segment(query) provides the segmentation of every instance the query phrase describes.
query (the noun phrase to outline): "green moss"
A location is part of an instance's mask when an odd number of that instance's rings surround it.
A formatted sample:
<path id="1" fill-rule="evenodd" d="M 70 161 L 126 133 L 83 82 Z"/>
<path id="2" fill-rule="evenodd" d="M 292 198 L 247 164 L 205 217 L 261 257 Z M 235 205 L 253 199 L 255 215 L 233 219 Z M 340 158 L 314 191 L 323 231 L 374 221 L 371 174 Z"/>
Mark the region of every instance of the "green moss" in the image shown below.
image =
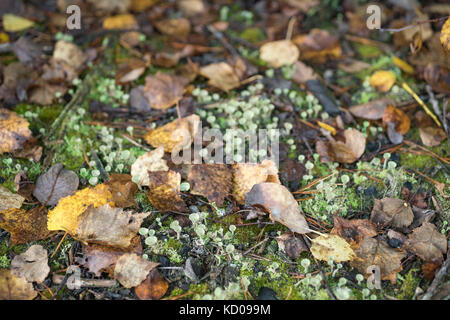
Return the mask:
<path id="1" fill-rule="evenodd" d="M 374 46 L 356 44 L 356 47 L 360 55 L 364 58 L 371 58 L 378 57 L 381 53 L 380 49 Z"/>
<path id="2" fill-rule="evenodd" d="M 240 35 L 241 38 L 253 43 L 264 41 L 266 38 L 265 34 L 264 33 L 260 28 L 252 27 L 253 28 L 248 28 L 243 31 Z"/>
<path id="3" fill-rule="evenodd" d="M 397 294 L 397 298 L 403 300 L 407 300 L 412 299 L 415 293 L 415 291 L 419 283 L 420 279 L 417 275 L 417 269 L 411 269 L 406 276 L 400 289 L 400 291 L 398 295 Z"/>

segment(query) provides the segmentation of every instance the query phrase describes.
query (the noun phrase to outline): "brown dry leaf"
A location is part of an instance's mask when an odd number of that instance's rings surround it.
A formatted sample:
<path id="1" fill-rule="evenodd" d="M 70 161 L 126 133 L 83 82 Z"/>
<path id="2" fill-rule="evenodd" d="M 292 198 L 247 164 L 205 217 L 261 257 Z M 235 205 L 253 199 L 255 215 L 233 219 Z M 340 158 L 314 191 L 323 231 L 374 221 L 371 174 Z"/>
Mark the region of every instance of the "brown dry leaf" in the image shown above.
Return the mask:
<path id="1" fill-rule="evenodd" d="M 100 276 L 103 271 L 113 275 L 113 268 L 120 256 L 126 253 L 135 253 L 138 255 L 142 255 L 142 247 L 140 235 L 136 235 L 131 241 L 132 245 L 128 248 L 124 249 L 95 244 L 83 245 L 83 257 L 77 259 L 77 262 L 87 268 L 97 276 Z"/>
<path id="2" fill-rule="evenodd" d="M 24 278 L 17 277 L 12 274 L 10 270 L 6 269 L 0 269 L 0 300 L 31 300 L 36 297 L 38 293 L 34 289 L 32 283 L 30 283 Z"/>
<path id="3" fill-rule="evenodd" d="M 448 18 L 445 23 L 442 27 L 441 31 L 440 40 L 442 45 L 445 50 L 450 51 L 450 18 Z"/>
<path id="4" fill-rule="evenodd" d="M 310 232 L 308 225 L 301 211 L 300 210 L 297 202 L 287 188 L 277 183 L 265 182 L 254 185 L 252 189 L 246 195 L 246 205 L 251 205 L 264 208 L 269 214 L 270 219 L 286 226 L 292 231 L 302 234 Z"/>
<path id="5" fill-rule="evenodd" d="M 37 179 L 33 194 L 42 204 L 52 206 L 57 204 L 60 199 L 74 194 L 77 189 L 78 189 L 79 181 L 77 174 L 70 170 L 64 169 L 63 164 L 56 164 L 43 174 Z"/>
<path id="6" fill-rule="evenodd" d="M 32 137 L 32 133 L 28 127 L 29 125 L 28 121 L 23 118 L 19 116 L 14 112 L 4 108 L 0 108 L 0 154 L 7 152 L 12 152 L 21 148 L 22 148 L 23 144 Z"/>
<path id="7" fill-rule="evenodd" d="M 378 99 L 364 104 L 353 106 L 349 108 L 349 111 L 356 117 L 369 120 L 377 120 L 382 119 L 384 111 L 387 105 L 391 105 L 395 102 L 388 98 L 381 98 L 383 99 Z"/>
<path id="8" fill-rule="evenodd" d="M 276 68 L 295 63 L 299 57 L 299 50 L 295 44 L 289 40 L 277 40 L 279 41 L 268 42 L 261 46 L 260 51 L 260 59 L 268 63 L 269 67 Z"/>
<path id="9" fill-rule="evenodd" d="M 133 253 L 126 253 L 118 259 L 114 269 L 114 278 L 118 280 L 124 287 L 129 288 L 138 286 L 141 282 L 145 280 L 150 271 L 159 265 L 159 263 L 152 262 L 148 261 Z"/>
<path id="10" fill-rule="evenodd" d="M 403 200 L 394 198 L 383 198 L 382 200 L 374 199 L 374 205 L 371 214 L 370 220 L 376 224 L 387 225 L 391 225 L 397 228 L 401 228 L 408 227 L 412 223 L 414 218 L 414 214 L 411 208 L 408 203 Z"/>
<path id="11" fill-rule="evenodd" d="M 57 206 L 52 210 L 49 211 L 48 216 L 48 230 L 61 230 L 66 231 L 73 235 L 76 231 L 79 223 L 79 218 L 86 209 L 90 206 L 96 208 L 109 203 L 113 205 L 111 201 L 112 195 L 105 184 L 100 184 L 93 188 L 86 188 L 77 192 L 73 195 L 60 199 Z"/>
<path id="12" fill-rule="evenodd" d="M 11 273 L 17 277 L 21 277 L 25 278 L 29 282 L 43 282 L 49 273 L 50 269 L 48 265 L 48 261 L 47 250 L 40 245 L 33 245 L 27 249 L 27 251 L 19 255 L 15 256 L 11 263 Z"/>
<path id="13" fill-rule="evenodd" d="M 355 254 L 350 245 L 346 240 L 339 236 L 335 234 L 325 234 L 311 240 L 312 244 L 310 249 L 313 256 L 318 260 L 327 261 L 332 258 L 334 262 L 342 262 L 351 260 L 354 258 Z"/>
<path id="14" fill-rule="evenodd" d="M 113 208 L 107 204 L 100 207 L 95 208 L 91 206 L 82 214 L 78 218 L 78 224 L 76 229 L 72 236 L 86 243 L 94 243 L 106 245 L 114 247 L 125 248 L 131 246 L 131 241 L 136 235 L 139 230 L 140 226 L 143 221 L 150 213 L 133 213 L 129 211 L 125 211 L 121 208 Z"/>
<path id="15" fill-rule="evenodd" d="M 180 77 L 172 75 L 158 71 L 155 75 L 147 76 L 145 85 L 143 88 L 143 92 L 145 97 L 148 101 L 152 109 L 164 110 L 169 108 L 176 104 L 183 96 L 185 81 Z"/>
<path id="16" fill-rule="evenodd" d="M 135 12 L 141 12 L 146 10 L 156 4 L 160 0 L 131 0 L 131 10 Z"/>
<path id="17" fill-rule="evenodd" d="M 114 173 L 110 175 L 110 180 L 104 184 L 106 184 L 112 196 L 112 200 L 116 207 L 125 208 L 137 205 L 136 204 L 134 196 L 138 190 L 138 186 L 131 180 L 132 176 L 128 174 L 120 174 Z"/>
<path id="18" fill-rule="evenodd" d="M 180 173 L 172 171 L 164 172 L 158 171 L 160 172 L 149 172 L 149 186 L 150 190 L 147 194 L 147 197 L 154 207 L 163 212 L 173 211 L 178 212 L 187 212 L 188 210 L 184 202 L 181 197 L 180 187 L 181 179 Z"/>
<path id="19" fill-rule="evenodd" d="M 94 8 L 102 13 L 110 13 L 115 12 L 124 13 L 128 11 L 131 5 L 132 0 L 88 0 L 87 2 L 94 6 Z"/>
<path id="20" fill-rule="evenodd" d="M 426 67 L 423 75 L 428 84 L 432 87 L 434 91 L 450 94 L 450 68 L 447 62 L 447 66 L 429 63 Z M 448 53 L 449 58 L 450 57 L 450 53 Z"/>
<path id="21" fill-rule="evenodd" d="M 318 0 L 286 0 L 286 3 L 295 8 L 300 9 L 300 11 L 305 13 L 309 11 L 312 8 L 320 4 L 320 1 Z"/>
<path id="22" fill-rule="evenodd" d="M 47 211 L 45 207 L 41 206 L 42 207 L 36 207 L 28 211 L 17 209 L 11 209 L 3 211 L 0 211 L 0 227 L 11 233 L 11 245 L 21 244 L 48 238 L 51 234 L 47 228 Z"/>
<path id="23" fill-rule="evenodd" d="M 413 36 L 410 45 L 410 50 L 412 54 L 413 55 L 417 55 L 415 54 L 419 53 L 422 48 L 423 44 L 423 40 L 421 34 L 421 32 L 416 32 Z"/>
<path id="24" fill-rule="evenodd" d="M 426 262 L 428 263 L 424 263 L 421 268 L 424 275 L 424 278 L 428 280 L 428 281 L 432 281 L 434 278 L 436 272 L 438 271 L 442 264 L 441 262 Z"/>
<path id="25" fill-rule="evenodd" d="M 56 43 L 53 55 L 53 59 L 57 61 L 60 60 L 72 66 L 76 70 L 80 69 L 86 60 L 86 57 L 82 50 L 75 44 L 61 40 Z"/>
<path id="26" fill-rule="evenodd" d="M 447 240 L 445 235 L 439 232 L 434 224 L 428 222 L 424 222 L 421 227 L 414 229 L 412 233 L 410 234 L 406 243 L 406 247 L 413 252 L 423 260 L 429 262 L 437 261 L 438 262 L 443 260 L 443 256 L 447 251 Z"/>
<path id="27" fill-rule="evenodd" d="M 366 219 L 355 219 L 349 220 L 335 215 L 334 220 L 334 226 L 330 233 L 333 234 L 337 234 L 342 237 L 347 241 L 355 248 L 360 244 L 363 238 L 368 237 L 375 237 L 377 234 L 375 226 L 370 220 Z"/>
<path id="28" fill-rule="evenodd" d="M 353 163 L 361 157 L 365 150 L 366 143 L 366 139 L 362 133 L 355 129 L 345 129 L 344 134 L 345 142 L 337 141 L 331 141 L 328 149 L 329 155 L 332 160 L 342 163 Z"/>
<path id="29" fill-rule="evenodd" d="M 191 186 L 191 194 L 204 196 L 206 198 L 211 202 L 215 202 L 217 205 L 221 206 L 226 197 L 231 194 L 232 184 L 232 173 L 229 167 L 224 164 L 200 164 L 190 166 L 188 176 L 188 180 Z"/>
<path id="30" fill-rule="evenodd" d="M 134 58 L 130 58 L 127 62 L 119 65 L 117 70 L 116 77 L 117 82 L 122 84 L 126 83 L 131 82 L 137 79 L 144 73 L 146 68 L 148 64 L 144 61 Z"/>
<path id="31" fill-rule="evenodd" d="M 369 80 L 370 84 L 370 85 L 380 92 L 388 92 L 396 82 L 396 78 L 395 74 L 391 71 L 380 70 L 373 73 Z"/>
<path id="32" fill-rule="evenodd" d="M 135 288 L 135 292 L 140 300 L 158 300 L 162 298 L 166 293 L 169 286 L 168 282 L 164 279 L 160 272 L 156 269 L 153 269 L 142 283 Z"/>
<path id="33" fill-rule="evenodd" d="M 401 260 L 406 257 L 406 253 L 402 250 L 392 248 L 382 241 L 369 237 L 365 237 L 358 249 L 355 250 L 356 257 L 349 264 L 356 269 L 367 278 L 368 277 L 374 274 L 370 271 L 372 266 L 376 266 L 380 268 L 380 272 L 381 280 L 390 280 L 392 284 L 396 284 L 396 273 L 402 271 Z"/>
<path id="34" fill-rule="evenodd" d="M 233 176 L 233 195 L 236 200 L 239 204 L 245 204 L 245 195 L 251 190 L 253 186 L 259 183 L 265 182 L 269 182 L 280 183 L 278 176 L 278 169 L 276 165 L 273 161 L 269 160 L 263 160 L 261 164 L 243 163 L 232 164 Z"/>
<path id="35" fill-rule="evenodd" d="M 209 85 L 216 87 L 226 92 L 235 88 L 239 87 L 240 83 L 239 77 L 234 69 L 228 63 L 224 62 L 220 62 L 218 63 L 214 63 L 200 68 L 199 73 L 202 76 L 209 79 Z"/>
<path id="36" fill-rule="evenodd" d="M 278 247 L 288 256 L 293 259 L 297 260 L 301 254 L 303 252 L 308 251 L 308 248 L 302 239 L 296 236 L 290 232 L 287 232 L 275 238 L 278 244 Z"/>
<path id="37" fill-rule="evenodd" d="M 295 68 L 294 73 L 292 76 L 292 80 L 297 83 L 301 84 L 305 84 L 308 80 L 316 79 L 317 75 L 312 68 L 300 61 L 296 61 L 294 64 Z"/>
<path id="38" fill-rule="evenodd" d="M 442 141 L 444 141 L 447 137 L 443 129 L 436 127 L 422 127 L 424 128 L 419 128 L 419 133 L 423 144 L 428 147 L 434 147 L 440 145 Z"/>
<path id="39" fill-rule="evenodd" d="M 385 109 L 382 118 L 383 124 L 387 126 L 389 122 L 393 123 L 395 126 L 395 131 L 400 134 L 402 135 L 406 134 L 409 130 L 410 128 L 411 122 L 408 116 L 402 110 L 391 105 L 388 105 Z"/>
<path id="40" fill-rule="evenodd" d="M 135 18 L 132 14 L 121 14 L 119 15 L 111 16 L 106 18 L 103 22 L 103 28 L 106 29 L 133 29 L 139 26 Z"/>
<path id="41" fill-rule="evenodd" d="M 177 5 L 180 10 L 183 14 L 184 16 L 189 17 L 187 18 L 194 17 L 200 15 L 205 12 L 205 6 L 202 0 L 179 0 L 178 2 L 177 0 Z"/>
<path id="42" fill-rule="evenodd" d="M 325 30 L 319 29 L 312 29 L 309 34 L 296 36 L 293 40 L 300 50 L 300 60 L 309 60 L 314 63 L 320 64 L 325 62 L 330 59 L 339 59 L 342 55 L 342 51 L 341 46 L 338 39 Z"/>
<path id="43" fill-rule="evenodd" d="M 191 30 L 191 25 L 188 19 L 184 18 L 175 18 L 171 19 L 166 19 L 158 21 L 154 23 L 155 27 L 162 33 L 166 35 L 178 38 L 184 38 L 188 36 Z"/>
<path id="44" fill-rule="evenodd" d="M 362 61 L 351 59 L 350 58 L 338 64 L 338 68 L 342 70 L 347 73 L 357 73 L 362 71 L 370 67 L 370 64 L 367 63 Z"/>
<path id="45" fill-rule="evenodd" d="M 163 126 L 153 130 L 145 134 L 144 139 L 146 142 L 156 148 L 162 146 L 165 152 L 169 153 L 182 150 L 189 147 L 198 131 L 200 122 L 200 117 L 194 114 L 187 117 L 175 120 Z"/>
<path id="46" fill-rule="evenodd" d="M 41 105 L 50 105 L 55 101 L 57 93 L 64 95 L 67 90 L 65 86 L 58 85 L 54 85 L 47 83 L 41 83 L 40 85 L 30 91 L 29 97 L 28 101 L 34 103 Z"/>
<path id="47" fill-rule="evenodd" d="M 14 194 L 4 187 L 0 185 L 0 211 L 11 209 L 11 208 L 20 209 L 25 199 L 25 198 L 18 194 Z"/>
<path id="48" fill-rule="evenodd" d="M 161 146 L 157 148 L 138 157 L 131 167 L 131 175 L 138 184 L 142 186 L 149 186 L 149 172 L 164 171 L 168 171 L 167 161 L 163 159 L 164 153 L 164 148 Z"/>

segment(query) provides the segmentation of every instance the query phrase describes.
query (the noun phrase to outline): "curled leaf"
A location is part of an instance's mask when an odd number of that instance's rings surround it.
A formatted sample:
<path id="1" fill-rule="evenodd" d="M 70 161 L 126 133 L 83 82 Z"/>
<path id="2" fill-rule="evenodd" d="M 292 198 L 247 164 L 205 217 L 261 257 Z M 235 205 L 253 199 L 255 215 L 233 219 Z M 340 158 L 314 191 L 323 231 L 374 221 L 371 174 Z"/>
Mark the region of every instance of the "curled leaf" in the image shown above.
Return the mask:
<path id="1" fill-rule="evenodd" d="M 167 161 L 163 159 L 164 154 L 164 150 L 163 146 L 159 146 L 159 147 L 152 151 L 146 153 L 138 157 L 131 167 L 131 174 L 133 178 L 139 185 L 144 186 L 149 186 L 149 172 L 164 171 L 168 171 Z"/>
<path id="2" fill-rule="evenodd" d="M 114 278 L 118 280 L 124 287 L 129 288 L 138 286 L 141 282 L 145 280 L 150 271 L 155 268 L 159 264 L 152 262 L 148 261 L 133 253 L 128 253 L 121 256 L 117 261 L 114 271 Z"/>
<path id="3" fill-rule="evenodd" d="M 408 227 L 412 223 L 414 218 L 414 214 L 411 209 L 408 203 L 403 200 L 394 198 L 384 198 L 380 200 L 374 198 L 374 204 L 370 219 L 373 222 L 377 224 L 386 225 L 388 224 L 398 228 Z"/>

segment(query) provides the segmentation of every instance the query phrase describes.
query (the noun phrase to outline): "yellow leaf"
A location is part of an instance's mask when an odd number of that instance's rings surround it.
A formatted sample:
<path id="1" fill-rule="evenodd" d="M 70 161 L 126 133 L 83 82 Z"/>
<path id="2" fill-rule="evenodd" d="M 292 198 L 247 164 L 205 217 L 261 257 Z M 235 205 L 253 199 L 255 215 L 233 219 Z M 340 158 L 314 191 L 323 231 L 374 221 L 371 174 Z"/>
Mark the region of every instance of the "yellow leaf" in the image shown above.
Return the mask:
<path id="1" fill-rule="evenodd" d="M 78 191 L 74 195 L 63 198 L 59 200 L 58 204 L 54 209 L 49 211 L 48 216 L 48 230 L 62 230 L 74 234 L 79 223 L 79 216 L 91 205 L 96 208 L 108 203 L 112 206 L 115 204 L 111 201 L 112 195 L 105 184 L 101 184 L 93 188 L 88 188 Z"/>
<path id="2" fill-rule="evenodd" d="M 322 128 L 332 133 L 332 135 L 335 135 L 336 133 L 336 129 L 333 127 L 327 124 L 320 121 L 317 121 L 318 125 Z"/>
<path id="3" fill-rule="evenodd" d="M 5 31 L 10 32 L 15 32 L 22 31 L 34 25 L 34 22 L 30 20 L 11 14 L 6 14 L 4 15 L 3 16 L 3 26 Z"/>
<path id="4" fill-rule="evenodd" d="M 133 15 L 129 14 L 119 14 L 121 15 L 112 16 L 105 19 L 103 23 L 103 28 L 106 29 L 132 29 L 138 25 Z"/>
<path id="5" fill-rule="evenodd" d="M 7 34 L 4 32 L 0 32 L 0 43 L 5 43 L 9 42 L 9 38 L 8 34 Z"/>
<path id="6" fill-rule="evenodd" d="M 445 50 L 450 51 L 450 18 L 448 18 L 442 28 L 440 38 L 441 43 Z"/>
<path id="7" fill-rule="evenodd" d="M 379 91 L 382 92 L 388 92 L 394 84 L 396 80 L 396 76 L 395 76 L 394 72 L 381 70 L 376 72 L 371 76 L 369 81 L 371 85 Z"/>
<path id="8" fill-rule="evenodd" d="M 392 59 L 393 63 L 403 71 L 408 74 L 414 74 L 414 68 L 406 62 L 403 60 L 395 56 Z"/>
<path id="9" fill-rule="evenodd" d="M 340 262 L 352 260 L 355 254 L 350 245 L 344 239 L 337 235 L 330 235 L 326 234 L 318 237 L 312 240 L 311 252 L 315 258 L 324 261 L 328 261 L 329 258 L 332 257 L 334 262 Z"/>

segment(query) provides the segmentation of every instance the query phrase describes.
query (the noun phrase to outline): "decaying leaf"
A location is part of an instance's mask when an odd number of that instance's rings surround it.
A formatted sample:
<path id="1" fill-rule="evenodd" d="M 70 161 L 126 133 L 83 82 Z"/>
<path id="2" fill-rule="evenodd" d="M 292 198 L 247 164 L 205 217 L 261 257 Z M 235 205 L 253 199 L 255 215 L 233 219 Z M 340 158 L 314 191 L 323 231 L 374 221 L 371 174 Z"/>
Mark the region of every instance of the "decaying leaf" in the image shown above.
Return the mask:
<path id="1" fill-rule="evenodd" d="M 153 109 L 165 110 L 173 106 L 182 98 L 185 84 L 185 80 L 180 77 L 161 72 L 157 72 L 155 75 L 147 76 L 145 80 L 145 85 L 143 88 L 143 92 L 144 96 L 148 101 L 150 105 Z"/>
<path id="2" fill-rule="evenodd" d="M 419 133 L 423 144 L 428 147 L 434 147 L 440 145 L 442 141 L 446 139 L 447 137 L 445 133 L 441 128 L 435 127 L 422 127 L 424 128 L 419 128 Z"/>
<path id="3" fill-rule="evenodd" d="M 132 239 L 136 236 L 142 222 L 150 213 L 133 213 L 129 211 L 124 211 L 120 208 L 113 208 L 107 204 L 96 208 L 90 206 L 87 210 L 78 217 L 78 224 L 73 236 L 82 241 L 88 243 L 95 243 L 102 244 L 114 247 L 125 248 L 129 247 Z"/>
<path id="4" fill-rule="evenodd" d="M 34 22 L 25 18 L 12 14 L 4 14 L 2 18 L 3 18 L 3 27 L 6 32 L 17 32 L 25 30 L 33 26 Z"/>
<path id="5" fill-rule="evenodd" d="M 214 63 L 200 68 L 199 73 L 202 76 L 209 79 L 208 83 L 212 86 L 216 87 L 224 91 L 228 91 L 238 87 L 240 85 L 240 81 L 238 76 L 235 70 L 228 63 L 224 62 Z"/>
<path id="6" fill-rule="evenodd" d="M 245 195 L 251 190 L 253 186 L 259 183 L 266 182 L 280 183 L 278 176 L 278 169 L 276 165 L 273 161 L 269 160 L 263 160 L 261 164 L 242 163 L 232 164 L 233 176 L 233 195 L 237 202 L 241 204 L 245 203 Z"/>
<path id="7" fill-rule="evenodd" d="M 361 242 L 363 238 L 368 237 L 375 237 L 377 234 L 375 226 L 370 220 L 366 219 L 355 219 L 349 220 L 335 215 L 334 220 L 334 226 L 330 233 L 333 234 L 337 234 L 342 237 L 354 247 L 357 247 Z"/>
<path id="8" fill-rule="evenodd" d="M 140 77 L 144 73 L 148 63 L 142 60 L 134 58 L 130 58 L 129 60 L 119 65 L 117 70 L 116 77 L 117 82 L 122 84 L 134 81 Z"/>
<path id="9" fill-rule="evenodd" d="M 121 14 L 119 15 L 111 16 L 106 18 L 103 22 L 103 28 L 106 29 L 132 29 L 138 26 L 137 22 L 133 15 L 129 14 Z"/>
<path id="10" fill-rule="evenodd" d="M 328 151 L 330 158 L 334 161 L 342 163 L 353 163 L 361 157 L 365 150 L 366 143 L 366 139 L 363 134 L 359 131 L 355 129 L 345 129 L 344 134 L 345 142 L 337 141 L 332 141 L 329 146 Z"/>
<path id="11" fill-rule="evenodd" d="M 293 42 L 289 40 L 277 40 L 279 41 L 268 42 L 261 46 L 260 51 L 260 59 L 268 63 L 269 67 L 277 68 L 281 67 L 285 65 L 292 64 L 298 60 L 299 56 L 299 50 Z"/>
<path id="12" fill-rule="evenodd" d="M 3 211 L 0 211 L 0 227 L 11 233 L 11 245 L 21 244 L 33 241 L 44 239 L 50 236 L 50 232 L 47 228 L 47 211 L 45 207 L 41 206 L 42 207 L 36 207 L 27 211 L 20 209 L 11 209 Z"/>
<path id="13" fill-rule="evenodd" d="M 265 182 L 263 183 L 255 184 L 250 191 L 246 195 L 246 205 L 251 205 L 264 208 L 270 214 L 269 216 L 272 221 L 278 222 L 286 226 L 293 231 L 301 234 L 310 232 L 307 222 L 300 210 L 297 202 L 287 188 L 277 183 Z"/>
<path id="14" fill-rule="evenodd" d="M 348 261 L 353 259 L 355 255 L 350 245 L 346 240 L 335 234 L 325 234 L 313 239 L 310 250 L 314 257 L 319 260 L 328 261 L 331 257 L 334 262 L 341 262 Z"/>
<path id="15" fill-rule="evenodd" d="M 402 110 L 391 105 L 387 105 L 384 111 L 382 118 L 383 124 L 387 125 L 390 122 L 394 124 L 395 126 L 395 131 L 402 135 L 406 134 L 409 130 L 410 128 L 411 122 L 408 116 Z"/>
<path id="16" fill-rule="evenodd" d="M 194 114 L 187 117 L 175 120 L 163 126 L 153 130 L 145 134 L 144 138 L 146 142 L 156 148 L 162 146 L 165 152 L 179 151 L 189 147 L 198 131 L 200 122 L 200 117 Z"/>
<path id="17" fill-rule="evenodd" d="M 294 68 L 294 72 L 292 76 L 292 80 L 297 83 L 301 84 L 305 84 L 308 80 L 316 79 L 317 75 L 312 68 L 300 61 L 296 61 L 294 64 L 295 70 Z"/>
<path id="18" fill-rule="evenodd" d="M 390 280 L 392 284 L 396 284 L 396 273 L 402 271 L 401 260 L 406 257 L 406 253 L 402 250 L 392 248 L 382 241 L 369 237 L 365 237 L 358 249 L 355 250 L 356 257 L 349 264 L 356 269 L 367 278 L 373 274 L 371 270 L 374 266 L 380 269 L 381 280 Z"/>
<path id="19" fill-rule="evenodd" d="M 163 172 L 161 171 L 149 173 L 149 186 L 150 190 L 147 194 L 149 201 L 159 210 L 163 212 L 171 211 L 180 212 L 187 212 L 188 210 L 180 195 L 181 194 L 180 189 L 181 177 L 180 173 L 172 171 Z"/>
<path id="20" fill-rule="evenodd" d="M 18 194 L 14 194 L 4 187 L 0 185 L 0 211 L 11 209 L 11 208 L 20 209 L 25 199 L 25 198 Z"/>
<path id="21" fill-rule="evenodd" d="M 149 172 L 164 171 L 168 171 L 167 161 L 163 159 L 164 154 L 164 150 L 163 146 L 159 146 L 159 147 L 138 157 L 131 167 L 131 174 L 134 180 L 138 182 L 142 186 L 149 186 Z"/>
<path id="22" fill-rule="evenodd" d="M 376 224 L 387 225 L 391 225 L 397 228 L 401 228 L 408 227 L 412 223 L 414 218 L 414 214 L 411 209 L 408 203 L 403 200 L 394 198 L 383 198 L 382 200 L 374 199 L 374 204 L 371 215 L 370 220 Z"/>
<path id="23" fill-rule="evenodd" d="M 157 269 L 152 269 L 146 279 L 139 285 L 135 289 L 136 294 L 140 300 L 158 300 L 163 297 L 166 293 L 169 285 L 168 283 Z"/>
<path id="24" fill-rule="evenodd" d="M 70 65 L 76 70 L 80 69 L 86 60 L 86 57 L 82 50 L 75 44 L 61 40 L 56 43 L 53 55 L 53 59 L 57 61 L 60 60 L 65 62 Z"/>
<path id="25" fill-rule="evenodd" d="M 202 0 L 179 0 L 177 3 L 178 7 L 185 17 L 194 17 L 204 13 L 205 9 L 205 6 Z"/>
<path id="26" fill-rule="evenodd" d="M 111 201 L 112 195 L 105 184 L 100 184 L 93 188 L 86 188 L 77 192 L 73 195 L 60 199 L 57 206 L 52 210 L 49 211 L 48 218 L 48 230 L 61 230 L 66 231 L 73 235 L 76 232 L 79 221 L 79 216 L 90 206 L 96 208 L 109 203 L 113 205 Z"/>
<path id="27" fill-rule="evenodd" d="M 12 152 L 21 148 L 26 141 L 32 137 L 32 133 L 28 127 L 29 125 L 28 121 L 23 118 L 19 116 L 14 112 L 4 108 L 0 108 L 0 154 L 7 152 Z"/>
<path id="28" fill-rule="evenodd" d="M 325 63 L 329 59 L 339 59 L 342 54 L 342 49 L 339 42 L 338 38 L 330 34 L 328 31 L 320 29 L 312 29 L 309 34 L 296 36 L 293 41 L 298 47 L 300 51 L 300 60 L 309 60 L 315 63 Z"/>
<path id="29" fill-rule="evenodd" d="M 31 300 L 36 297 L 38 293 L 34 290 L 33 285 L 24 278 L 13 275 L 11 271 L 7 269 L 0 269 L 0 300 Z"/>
<path id="30" fill-rule="evenodd" d="M 180 38 L 185 38 L 189 34 L 191 30 L 191 26 L 189 21 L 185 18 L 175 18 L 171 19 L 165 19 L 155 22 L 155 27 L 162 33 L 166 35 L 175 37 Z"/>
<path id="31" fill-rule="evenodd" d="M 347 59 L 342 62 L 338 64 L 339 69 L 340 69 L 347 73 L 357 73 L 362 71 L 370 67 L 370 64 L 367 63 L 362 61 L 351 59 Z"/>
<path id="32" fill-rule="evenodd" d="M 148 261 L 133 253 L 128 253 L 121 256 L 117 261 L 114 271 L 114 278 L 118 280 L 124 287 L 129 288 L 138 286 L 141 282 L 145 280 L 150 271 L 160 264 Z"/>
<path id="33" fill-rule="evenodd" d="M 56 164 L 37 179 L 33 194 L 42 204 L 52 206 L 57 204 L 60 199 L 73 194 L 78 188 L 79 180 L 77 174 L 70 170 L 64 169 L 63 164 Z"/>
<path id="34" fill-rule="evenodd" d="M 445 50 L 450 51 L 450 18 L 448 18 L 442 27 L 441 31 L 440 40 L 442 45 Z"/>
<path id="35" fill-rule="evenodd" d="M 439 261 L 443 261 L 443 256 L 447 251 L 447 240 L 445 235 L 439 232 L 434 224 L 428 222 L 424 222 L 421 227 L 415 229 L 409 236 L 406 244 L 407 248 L 413 252 L 423 260 L 428 262 Z"/>
<path id="36" fill-rule="evenodd" d="M 226 197 L 231 194 L 232 184 L 232 173 L 229 167 L 224 164 L 202 164 L 198 165 L 193 165 L 189 167 L 188 180 L 191 186 L 191 194 L 205 196 L 210 202 L 214 202 L 220 206 Z"/>
<path id="37" fill-rule="evenodd" d="M 120 174 L 114 173 L 110 175 L 110 180 L 104 184 L 106 184 L 112 196 L 112 200 L 116 207 L 125 208 L 137 205 L 136 204 L 134 196 L 138 190 L 138 186 L 131 180 L 132 176 L 128 174 Z"/>
<path id="38" fill-rule="evenodd" d="M 394 101 L 388 98 L 381 98 L 383 99 L 374 100 L 367 103 L 350 107 L 349 110 L 354 116 L 359 118 L 371 120 L 377 120 L 382 119 L 385 108 L 389 105 L 393 105 Z"/>
<path id="39" fill-rule="evenodd" d="M 29 100 L 30 102 L 42 105 L 50 105 L 55 101 L 57 93 L 63 95 L 68 89 L 64 86 L 51 84 L 40 81 L 39 85 L 31 90 L 29 96 Z"/>
<path id="40" fill-rule="evenodd" d="M 298 259 L 302 252 L 308 251 L 308 248 L 302 239 L 296 236 L 290 232 L 287 232 L 275 238 L 278 244 L 278 246 L 282 251 L 286 253 L 286 255 L 293 259 Z"/>
<path id="41" fill-rule="evenodd" d="M 372 75 L 369 80 L 371 86 L 372 86 L 376 89 L 381 92 L 387 92 L 391 89 L 394 84 L 396 80 L 396 77 L 394 73 L 390 71 L 380 70 L 379 70 Z"/>
<path id="42" fill-rule="evenodd" d="M 303 12 L 305 13 L 309 11 L 308 10 L 320 4 L 321 3 L 317 0 L 287 0 L 286 3 L 287 3 L 291 6 L 299 9 Z"/>
<path id="43" fill-rule="evenodd" d="M 11 273 L 17 277 L 21 277 L 25 278 L 29 282 L 35 282 L 33 281 L 43 282 L 49 273 L 50 269 L 48 265 L 48 261 L 47 250 L 40 245 L 32 245 L 27 251 L 19 255 L 15 256 L 11 263 Z"/>

